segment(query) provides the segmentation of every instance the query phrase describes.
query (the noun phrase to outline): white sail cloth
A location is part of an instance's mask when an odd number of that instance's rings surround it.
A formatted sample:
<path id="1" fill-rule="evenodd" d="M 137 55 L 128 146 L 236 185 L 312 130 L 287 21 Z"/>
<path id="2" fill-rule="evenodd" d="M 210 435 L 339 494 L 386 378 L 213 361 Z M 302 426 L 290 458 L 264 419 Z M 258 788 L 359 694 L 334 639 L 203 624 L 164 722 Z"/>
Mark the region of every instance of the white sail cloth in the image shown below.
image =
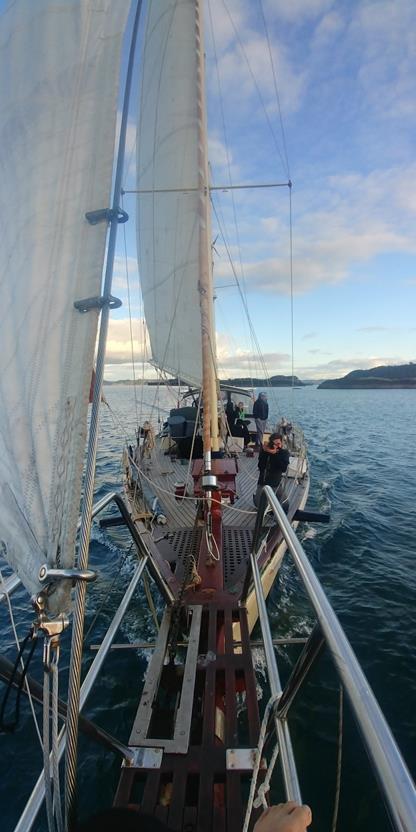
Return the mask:
<path id="1" fill-rule="evenodd" d="M 129 4 L 128 0 L 15 0 L 2 15 L 0 29 L 0 151 L 1 295 L 0 376 L 0 547 L 31 594 L 39 589 L 38 573 L 41 563 L 66 567 L 73 564 L 86 433 L 87 412 L 98 312 L 81 313 L 74 308 L 74 301 L 99 295 L 105 246 L 106 223 L 90 226 L 85 219 L 85 212 L 109 207 L 122 39 Z M 66 605 L 69 589 L 51 597 L 51 609 Z"/>
<path id="2" fill-rule="evenodd" d="M 198 68 L 196 33 L 196 0 L 151 0 L 148 11 L 144 44 L 140 68 L 140 90 L 137 153 L 137 185 L 138 189 L 137 234 L 139 267 L 146 321 L 150 338 L 153 361 L 158 367 L 199 386 L 202 378 L 201 342 L 198 285 L 199 266 L 198 173 L 198 93 L 196 81 Z"/>

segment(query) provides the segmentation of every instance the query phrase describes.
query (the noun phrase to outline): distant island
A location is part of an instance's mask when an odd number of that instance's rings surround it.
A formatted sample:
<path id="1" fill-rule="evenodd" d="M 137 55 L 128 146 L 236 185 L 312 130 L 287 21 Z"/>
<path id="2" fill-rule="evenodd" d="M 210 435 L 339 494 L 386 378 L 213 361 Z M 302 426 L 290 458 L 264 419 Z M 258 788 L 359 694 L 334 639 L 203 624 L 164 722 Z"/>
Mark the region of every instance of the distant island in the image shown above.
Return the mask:
<path id="1" fill-rule="evenodd" d="M 393 366 L 381 366 L 366 370 L 356 370 L 351 372 L 342 378 L 325 381 L 318 385 L 318 389 L 379 389 L 402 388 L 416 388 L 416 363 L 412 362 L 408 364 Z"/>
<path id="2" fill-rule="evenodd" d="M 269 378 L 270 379 L 250 378 L 245 377 L 229 379 L 220 379 L 220 383 L 232 386 L 247 387 L 265 387 L 269 386 L 274 387 L 293 387 L 291 386 L 299 387 L 308 386 L 309 382 L 302 382 L 297 376 L 293 376 L 293 382 L 292 380 L 292 376 L 276 375 Z"/>
<path id="3" fill-rule="evenodd" d="M 231 386 L 244 387 L 292 387 L 292 383 L 296 387 L 309 386 L 317 382 L 302 381 L 295 375 L 292 382 L 292 376 L 276 375 L 267 379 L 255 378 L 251 379 L 246 377 L 229 379 L 220 379 L 220 383 Z M 173 386 L 178 386 L 179 383 L 177 378 L 173 378 L 168 380 L 145 380 L 143 383 L 141 379 L 137 381 L 130 380 L 104 381 L 103 385 L 141 385 L 142 383 L 152 386 L 166 385 Z"/>

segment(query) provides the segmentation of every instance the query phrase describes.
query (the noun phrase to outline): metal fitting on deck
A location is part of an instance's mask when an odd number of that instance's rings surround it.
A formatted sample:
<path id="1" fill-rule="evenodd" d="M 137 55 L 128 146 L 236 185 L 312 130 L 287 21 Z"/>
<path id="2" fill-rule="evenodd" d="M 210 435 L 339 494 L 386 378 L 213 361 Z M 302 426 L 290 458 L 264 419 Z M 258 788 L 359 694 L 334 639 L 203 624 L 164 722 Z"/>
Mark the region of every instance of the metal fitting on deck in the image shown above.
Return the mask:
<path id="1" fill-rule="evenodd" d="M 204 473 L 202 477 L 201 484 L 203 490 L 208 491 L 218 490 L 217 477 L 209 471 Z"/>

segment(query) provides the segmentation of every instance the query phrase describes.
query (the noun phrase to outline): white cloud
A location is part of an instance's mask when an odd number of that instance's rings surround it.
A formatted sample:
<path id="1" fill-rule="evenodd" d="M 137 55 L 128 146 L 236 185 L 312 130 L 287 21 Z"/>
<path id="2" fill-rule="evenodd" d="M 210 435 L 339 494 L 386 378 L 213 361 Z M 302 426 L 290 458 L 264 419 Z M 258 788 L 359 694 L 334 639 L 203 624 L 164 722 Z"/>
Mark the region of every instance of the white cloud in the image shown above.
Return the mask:
<path id="1" fill-rule="evenodd" d="M 356 332 L 372 333 L 377 332 L 388 332 L 393 330 L 395 328 L 391 327 L 373 325 L 370 325 L 372 326 L 368 326 L 360 327 L 355 329 Z"/>
<path id="2" fill-rule="evenodd" d="M 345 22 L 341 14 L 337 11 L 330 11 L 320 20 L 314 32 L 313 45 L 313 50 L 318 50 L 322 49 L 326 46 L 332 44 L 335 38 L 339 36 L 344 30 L 345 26 Z"/>
<path id="3" fill-rule="evenodd" d="M 123 364 L 131 364 L 133 356 L 135 362 L 140 363 L 144 361 L 148 361 L 151 355 L 147 330 L 144 320 L 136 318 L 132 319 L 120 319 L 110 318 L 106 355 L 106 365 Z"/>
<path id="4" fill-rule="evenodd" d="M 224 355 L 219 359 L 219 372 L 220 378 L 247 377 L 252 378 L 264 377 L 264 366 L 266 366 L 268 376 L 279 374 L 286 374 L 291 371 L 287 368 L 290 366 L 290 355 L 287 353 L 272 352 L 263 354 L 262 358 L 264 363 L 260 364 L 258 355 L 253 353 L 242 351 L 236 354 Z"/>
<path id="5" fill-rule="evenodd" d="M 357 267 L 362 269 L 362 275 L 366 277 L 365 267 L 369 260 L 387 252 L 416 254 L 416 239 L 414 233 L 416 205 L 412 198 L 407 203 L 403 190 L 403 182 L 416 181 L 416 163 L 405 168 L 397 166 L 386 170 L 375 170 L 366 175 L 356 173 L 340 174 L 321 181 L 319 189 L 320 206 L 315 191 L 304 189 L 296 194 L 294 205 L 297 215 L 294 231 L 294 293 L 303 293 L 323 284 L 335 284 L 348 278 L 354 267 L 357 278 Z M 240 238 L 247 240 L 242 248 L 243 267 L 248 290 L 288 294 L 290 290 L 288 245 L 287 222 L 280 216 L 265 215 L 260 202 L 250 205 L 251 218 L 247 206 L 244 221 L 240 226 Z M 220 256 L 215 262 L 215 276 L 232 280 L 232 269 L 219 239 L 215 246 Z M 236 269 L 239 274 L 239 254 L 236 246 L 230 246 Z M 252 238 L 246 238 L 252 228 Z M 261 216 L 256 218 L 256 208 Z"/>
<path id="6" fill-rule="evenodd" d="M 397 365 L 408 363 L 408 358 L 378 355 L 372 357 L 358 356 L 350 356 L 334 359 L 326 363 L 310 364 L 301 366 L 297 365 L 296 372 L 301 379 L 315 378 L 316 379 L 327 379 L 340 378 L 352 371 L 358 369 L 370 369 L 378 366 Z"/>
<path id="7" fill-rule="evenodd" d="M 266 37 L 254 31 L 244 42 L 244 52 L 236 41 L 218 60 L 218 71 L 220 76 L 221 90 L 224 99 L 232 104 L 227 104 L 227 121 L 231 122 L 232 115 L 241 123 L 241 118 L 253 117 L 253 109 L 266 122 L 267 118 L 262 112 L 263 104 L 268 112 L 276 113 L 275 91 L 271 61 Z M 305 70 L 300 71 L 295 69 L 284 46 L 275 41 L 272 49 L 274 70 L 278 79 L 282 110 L 286 115 L 297 110 L 305 91 L 307 74 Z M 216 80 L 211 78 L 211 94 L 218 95 Z"/>
<path id="8" fill-rule="evenodd" d="M 126 258 L 120 255 L 115 257 L 113 275 L 113 289 L 116 289 L 120 291 L 127 291 L 127 286 L 129 282 L 130 290 L 134 287 L 136 291 L 138 285 L 139 279 L 137 259 L 133 256 L 129 256 Z"/>
<path id="9" fill-rule="evenodd" d="M 416 8 L 413 0 L 372 0 L 356 3 L 345 39 L 345 48 L 359 52 L 358 81 L 366 98 L 366 103 L 383 118 L 404 117 L 415 115 L 416 110 L 413 79 L 416 56 L 416 46 L 414 36 L 416 21 Z"/>
<path id="10" fill-rule="evenodd" d="M 334 0 L 291 0 L 289 3 L 288 0 L 265 0 L 264 7 L 267 14 L 273 16 L 289 21 L 298 25 L 302 25 L 306 21 L 317 17 L 331 9 L 334 4 Z"/>
<path id="11" fill-rule="evenodd" d="M 233 163 L 233 154 L 231 148 L 227 149 L 226 145 L 217 134 L 210 134 L 208 138 L 208 156 L 213 177 L 212 186 L 225 185 L 239 181 L 240 175 L 240 171 L 239 166 Z"/>
<path id="12" fill-rule="evenodd" d="M 269 118 L 280 142 L 280 132 L 276 120 L 277 112 L 274 73 L 277 77 L 282 110 L 286 115 L 297 110 L 305 92 L 308 71 L 295 66 L 290 52 L 275 31 L 270 38 L 272 61 L 270 57 L 268 40 L 257 8 L 253 14 L 252 5 L 241 0 L 237 3 L 228 2 L 227 6 L 220 0 L 211 1 L 214 36 L 214 47 L 212 41 L 210 25 L 207 49 L 207 71 L 209 115 L 221 122 L 224 113 L 227 132 L 238 129 L 242 139 L 241 126 L 245 129 L 256 119 L 266 125 Z M 219 91 L 224 102 L 223 109 L 218 101 Z"/>

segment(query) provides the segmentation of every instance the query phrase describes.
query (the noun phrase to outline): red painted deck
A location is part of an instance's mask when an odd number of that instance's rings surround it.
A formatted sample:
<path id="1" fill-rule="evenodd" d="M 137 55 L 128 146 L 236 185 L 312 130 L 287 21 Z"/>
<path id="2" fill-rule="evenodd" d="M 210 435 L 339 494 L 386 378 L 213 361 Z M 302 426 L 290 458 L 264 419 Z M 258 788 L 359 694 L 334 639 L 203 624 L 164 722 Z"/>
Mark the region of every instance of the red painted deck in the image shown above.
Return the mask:
<path id="1" fill-rule="evenodd" d="M 259 719 L 256 684 L 250 649 L 246 612 L 234 602 L 220 606 L 213 604 L 203 608 L 200 632 L 189 746 L 187 754 L 164 753 L 160 769 L 123 768 L 114 805 L 136 804 L 144 812 L 163 820 L 171 830 L 210 832 L 214 829 L 241 832 L 251 773 L 226 766 L 226 749 L 254 748 L 258 742 Z"/>

